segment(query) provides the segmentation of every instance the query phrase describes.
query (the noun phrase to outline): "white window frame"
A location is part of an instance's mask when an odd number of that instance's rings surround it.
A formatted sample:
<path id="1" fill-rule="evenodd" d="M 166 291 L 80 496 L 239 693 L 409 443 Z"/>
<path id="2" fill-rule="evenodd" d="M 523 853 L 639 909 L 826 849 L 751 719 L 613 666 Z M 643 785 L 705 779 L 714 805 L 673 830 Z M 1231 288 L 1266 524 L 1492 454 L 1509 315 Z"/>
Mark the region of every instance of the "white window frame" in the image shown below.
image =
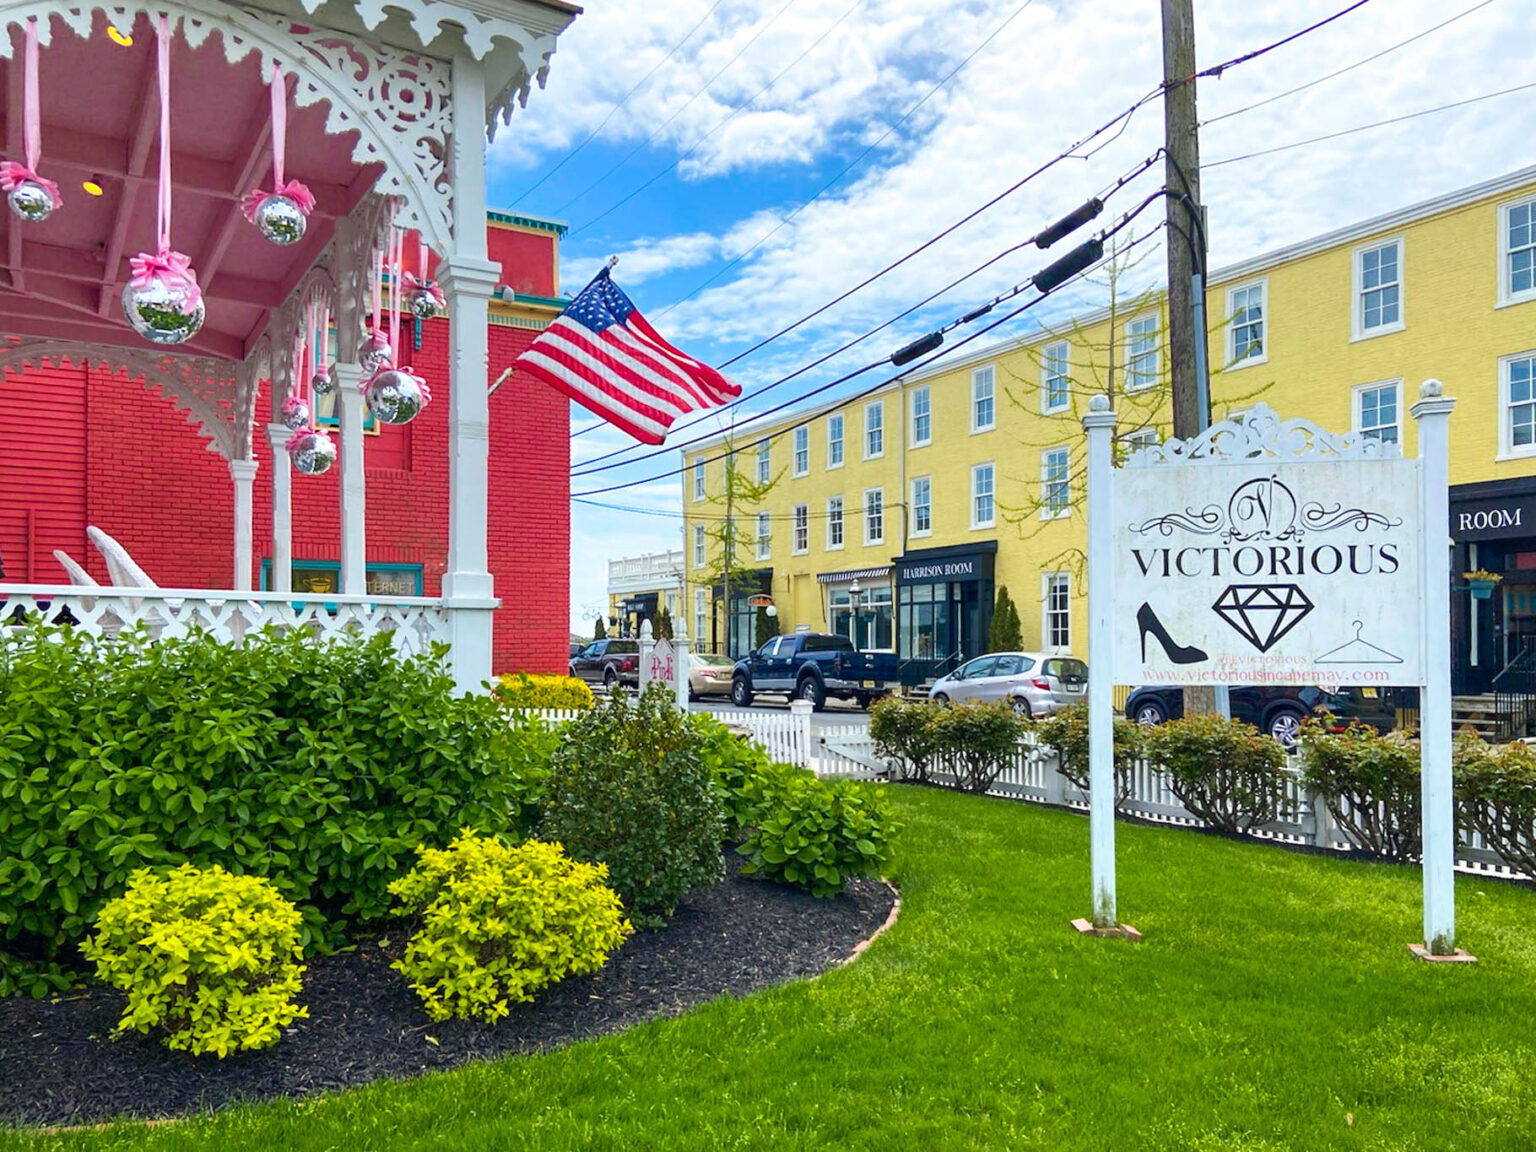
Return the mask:
<path id="1" fill-rule="evenodd" d="M 1510 215 L 1514 209 L 1529 206 L 1532 214 L 1532 241 L 1536 244 L 1536 197 L 1524 197 L 1499 205 L 1498 210 L 1498 297 L 1496 307 L 1501 308 L 1536 300 L 1536 275 L 1530 288 L 1516 293 L 1512 288 L 1511 251 L 1509 242 L 1510 232 Z"/>
<path id="2" fill-rule="evenodd" d="M 843 496 L 839 494 L 827 498 L 827 518 L 825 551 L 844 550 L 846 538 L 846 517 Z M 834 525 L 836 529 L 836 541 L 833 537 Z"/>
<path id="3" fill-rule="evenodd" d="M 910 446 L 915 449 L 927 446 L 932 443 L 932 414 L 931 391 L 930 386 L 924 385 L 913 390 L 910 426 Z M 926 435 L 919 436 L 918 421 L 920 417 L 927 421 Z M 918 397 L 922 398 L 924 409 L 920 414 L 918 410 Z"/>
<path id="4" fill-rule="evenodd" d="M 809 549 L 809 509 L 807 504 L 802 503 L 794 505 L 792 512 L 792 555 L 805 555 Z"/>
<path id="5" fill-rule="evenodd" d="M 1406 306 L 1405 245 L 1403 236 L 1380 239 L 1357 246 L 1352 254 L 1351 342 L 1375 338 L 1404 330 L 1406 326 Z M 1364 327 L 1363 260 L 1364 254 L 1393 246 L 1397 249 L 1397 295 L 1398 312 L 1396 321 L 1368 329 Z"/>
<path id="6" fill-rule="evenodd" d="M 1154 425 L 1126 433 L 1122 441 L 1124 453 L 1129 454 L 1150 447 L 1156 447 L 1160 442 L 1160 432 Z"/>
<path id="7" fill-rule="evenodd" d="M 970 431 L 973 435 L 993 430 L 996 426 L 997 414 L 997 395 L 995 373 L 995 364 L 972 368 L 971 377 L 970 406 Z M 978 409 L 984 400 L 989 406 L 989 419 L 984 423 L 978 419 Z M 987 392 L 985 396 L 980 395 L 982 382 L 985 381 Z"/>
<path id="8" fill-rule="evenodd" d="M 770 512 L 758 512 L 756 516 L 755 556 L 758 561 L 771 559 L 772 522 Z"/>
<path id="9" fill-rule="evenodd" d="M 912 526 L 910 534 L 913 537 L 927 537 L 932 535 L 932 477 L 927 475 L 912 478 L 910 488 L 912 519 Z M 927 498 L 923 505 L 928 509 L 928 526 L 924 528 L 919 526 L 918 517 L 919 502 L 917 493 L 919 484 L 925 485 Z"/>
<path id="10" fill-rule="evenodd" d="M 697 502 L 705 500 L 707 495 L 706 464 L 701 461 L 693 464 L 693 488 L 692 501 Z"/>
<path id="11" fill-rule="evenodd" d="M 1052 653 L 1070 653 L 1072 638 L 1072 601 L 1070 572 L 1042 572 L 1041 619 L 1041 651 Z M 1066 644 L 1062 645 L 1053 644 L 1051 623 L 1052 611 L 1051 600 L 1053 589 L 1058 586 L 1065 587 L 1065 620 Z"/>
<path id="12" fill-rule="evenodd" d="M 706 527 L 702 524 L 694 524 L 693 529 L 693 569 L 701 569 L 705 567 L 707 548 Z"/>
<path id="13" fill-rule="evenodd" d="M 971 469 L 970 484 L 969 511 L 970 526 L 972 530 L 990 529 L 995 527 L 996 521 L 997 488 L 995 462 L 988 461 L 973 465 Z M 989 490 L 986 494 L 990 501 L 991 516 L 984 520 L 978 517 L 978 502 L 982 494 L 978 490 L 978 480 L 984 469 L 989 477 Z"/>
<path id="14" fill-rule="evenodd" d="M 708 594 L 706 588 L 696 588 L 694 596 L 694 629 L 692 639 L 694 651 L 702 651 L 707 641 L 706 633 L 708 629 Z"/>
<path id="15" fill-rule="evenodd" d="M 1057 341 L 1042 347 L 1041 352 L 1041 411 L 1048 414 L 1065 411 L 1071 408 L 1071 346 L 1069 341 Z M 1065 385 L 1061 403 L 1051 404 L 1052 381 L 1060 379 Z M 1066 371 L 1059 373 L 1053 372 L 1052 364 L 1059 359 Z"/>
<path id="16" fill-rule="evenodd" d="M 1161 356 L 1162 336 L 1161 315 L 1157 310 L 1129 318 L 1124 331 L 1124 364 L 1123 373 L 1124 391 L 1128 394 L 1142 392 L 1156 386 L 1161 377 Z M 1133 332 L 1133 327 L 1151 319 L 1153 326 L 1153 345 L 1150 351 L 1152 366 L 1150 376 L 1146 383 L 1133 385 L 1132 363 L 1138 356 L 1148 354 L 1133 352 L 1134 342 L 1142 334 Z"/>
<path id="17" fill-rule="evenodd" d="M 1270 341 L 1270 332 L 1268 302 L 1268 282 L 1266 277 L 1230 286 L 1226 293 L 1226 372 L 1267 363 Z M 1259 293 L 1260 350 L 1258 354 L 1238 359 L 1236 311 L 1235 297 L 1238 293 L 1256 289 Z"/>
<path id="18" fill-rule="evenodd" d="M 1498 393 L 1499 403 L 1498 412 L 1499 446 L 1497 460 L 1512 460 L 1529 458 L 1536 455 L 1536 443 L 1517 446 L 1512 443 L 1512 428 L 1510 395 L 1511 369 L 1516 361 L 1528 359 L 1536 360 L 1536 348 L 1500 357 L 1498 364 Z M 1536 402 L 1535 395 L 1532 402 Z"/>
<path id="19" fill-rule="evenodd" d="M 809 469 L 809 428 L 805 424 L 793 430 L 792 459 L 792 477 L 799 478 L 808 475 Z"/>
<path id="20" fill-rule="evenodd" d="M 862 440 L 863 438 L 863 460 L 879 459 L 884 456 L 885 428 L 883 416 L 884 402 L 881 400 L 868 403 L 864 406 Z M 871 433 L 878 433 L 879 449 L 871 452 Z M 877 426 L 871 427 L 871 413 L 877 413 Z"/>
<path id="21" fill-rule="evenodd" d="M 772 469 L 771 440 L 763 440 L 756 447 L 756 476 L 758 484 L 767 484 L 772 478 Z"/>
<path id="22" fill-rule="evenodd" d="M 864 489 L 862 502 L 864 526 L 863 539 L 864 546 L 882 545 L 885 539 L 884 528 L 884 512 L 883 487 L 878 486 Z M 878 520 L 871 515 L 871 496 L 876 498 L 878 505 Z M 872 524 L 878 524 L 880 534 L 874 535 L 871 531 Z"/>
<path id="23" fill-rule="evenodd" d="M 1357 433 L 1368 431 L 1362 427 L 1363 407 L 1363 397 L 1366 392 L 1392 388 L 1395 392 L 1395 421 L 1396 439 L 1391 442 L 1402 446 L 1404 437 L 1403 378 L 1398 378 L 1370 382 L 1354 386 L 1351 391 L 1352 429 Z"/>
<path id="24" fill-rule="evenodd" d="M 834 413 L 829 416 L 827 422 L 827 470 L 842 468 L 846 459 L 845 428 L 846 422 L 844 413 Z M 836 460 L 834 461 L 834 446 L 836 450 Z"/>
<path id="25" fill-rule="evenodd" d="M 1071 468 L 1070 447 L 1064 444 L 1041 450 L 1041 487 L 1040 520 L 1055 520 L 1069 517 L 1071 512 L 1071 490 L 1070 486 Z M 1065 502 L 1061 508 L 1052 508 L 1050 501 L 1050 486 L 1054 483 L 1062 484 L 1065 491 Z M 1051 479 L 1052 458 L 1064 454 L 1066 458 L 1066 474 L 1058 480 Z"/>

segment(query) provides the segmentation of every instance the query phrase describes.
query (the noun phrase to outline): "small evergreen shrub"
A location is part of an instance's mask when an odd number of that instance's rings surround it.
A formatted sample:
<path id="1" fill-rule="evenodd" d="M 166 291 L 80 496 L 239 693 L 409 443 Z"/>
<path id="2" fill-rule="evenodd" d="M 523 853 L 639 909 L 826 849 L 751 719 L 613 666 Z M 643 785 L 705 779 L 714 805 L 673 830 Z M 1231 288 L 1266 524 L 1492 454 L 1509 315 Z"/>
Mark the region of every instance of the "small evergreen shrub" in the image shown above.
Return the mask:
<path id="1" fill-rule="evenodd" d="M 607 865 L 610 882 L 635 922 L 653 926 L 664 921 L 687 891 L 717 882 L 723 874 L 721 843 L 726 831 L 721 799 L 704 757 L 704 738 L 675 707 L 670 686 L 651 683 L 632 706 L 626 694 L 617 694 L 565 728 L 563 742 L 551 761 L 540 838 L 561 843 L 574 859 Z"/>
<path id="2" fill-rule="evenodd" d="M 504 705 L 513 709 L 554 710 L 587 710 L 593 706 L 593 695 L 588 685 L 579 678 L 562 675 L 542 675 L 518 672 L 501 675 L 495 693 Z"/>
<path id="3" fill-rule="evenodd" d="M 1536 876 L 1536 747 L 1518 742 L 1502 746 L 1491 746 L 1475 738 L 1461 738 L 1456 743 L 1453 765 L 1461 826 L 1479 831 L 1488 847 L 1494 850 L 1513 868 L 1530 876 Z"/>
<path id="4" fill-rule="evenodd" d="M 943 721 L 947 710 L 942 706 L 931 701 L 911 702 L 887 695 L 870 708 L 870 733 L 876 744 L 877 753 L 888 761 L 896 762 L 899 779 L 917 782 L 927 782 L 931 762 L 940 750 Z"/>
<path id="5" fill-rule="evenodd" d="M 882 796 L 874 787 L 850 780 L 824 781 L 805 770 L 776 763 L 757 773 L 745 790 L 750 797 L 744 838 L 737 851 L 748 859 L 742 871 L 803 888 L 818 897 L 830 897 L 843 890 L 849 875 L 880 875 L 891 857 L 891 839 L 898 828 Z"/>
<path id="6" fill-rule="evenodd" d="M 102 907 L 95 934 L 82 945 L 82 953 L 95 964 L 100 978 L 129 995 L 117 1032 L 162 1030 L 169 1048 L 224 1057 L 233 1051 L 254 1050 L 274 1045 L 285 1026 L 308 1012 L 293 1001 L 301 989 L 300 912 L 267 881 L 253 876 L 236 876 L 216 866 L 204 870 L 185 863 L 162 876 L 147 868 L 134 873 L 124 894 Z"/>
<path id="7" fill-rule="evenodd" d="M 1018 753 L 1020 742 L 1029 724 L 1006 703 L 966 703 L 941 710 L 936 722 L 939 755 L 952 769 L 954 787 L 980 793 L 986 793 Z"/>
<path id="8" fill-rule="evenodd" d="M 1353 725 L 1333 733 L 1331 717 L 1326 722 L 1308 721 L 1303 729 L 1300 752 L 1303 780 L 1308 787 L 1321 794 L 1335 823 L 1354 847 L 1396 860 L 1418 860 L 1421 854 L 1420 747 L 1399 733 L 1383 735 L 1367 725 Z"/>
<path id="9" fill-rule="evenodd" d="M 1086 704 L 1075 705 L 1035 722 L 1034 730 L 1041 745 L 1056 755 L 1058 771 L 1086 795 L 1089 790 L 1089 738 L 1088 709 Z M 1134 766 L 1144 752 L 1143 728 L 1133 722 L 1116 717 L 1113 722 L 1114 762 L 1116 805 L 1123 804 L 1132 792 Z"/>
<path id="10" fill-rule="evenodd" d="M 1213 829 L 1247 833 L 1275 819 L 1284 783 L 1285 752 L 1280 744 L 1247 724 L 1213 715 L 1193 715 L 1147 730 L 1144 736 L 1148 757 L 1163 769 L 1172 791 L 1189 811 Z"/>
<path id="11" fill-rule="evenodd" d="M 415 869 L 389 886 L 399 901 L 396 914 L 414 917 L 419 925 L 394 968 L 406 976 L 433 1020 L 478 1019 L 490 1024 L 509 1013 L 509 1003 L 532 1001 L 533 993 L 566 977 L 597 971 L 631 931 L 617 895 L 605 885 L 607 868 L 570 860 L 561 845 L 529 840 L 513 848 L 466 828 L 445 850 L 422 848 Z"/>

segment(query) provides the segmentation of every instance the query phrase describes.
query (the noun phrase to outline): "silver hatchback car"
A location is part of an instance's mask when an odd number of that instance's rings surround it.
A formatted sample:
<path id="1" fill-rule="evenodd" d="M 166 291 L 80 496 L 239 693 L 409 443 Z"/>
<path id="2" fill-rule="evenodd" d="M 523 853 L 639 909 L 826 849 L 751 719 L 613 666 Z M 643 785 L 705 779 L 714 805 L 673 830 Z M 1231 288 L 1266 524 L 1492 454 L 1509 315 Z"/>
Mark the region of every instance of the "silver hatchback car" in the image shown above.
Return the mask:
<path id="1" fill-rule="evenodd" d="M 1084 662 L 1073 657 L 1029 652 L 990 653 L 973 659 L 934 683 L 928 696 L 936 702 L 965 701 L 1009 702 L 1017 712 L 1027 716 L 1047 716 L 1086 699 L 1088 668 Z"/>

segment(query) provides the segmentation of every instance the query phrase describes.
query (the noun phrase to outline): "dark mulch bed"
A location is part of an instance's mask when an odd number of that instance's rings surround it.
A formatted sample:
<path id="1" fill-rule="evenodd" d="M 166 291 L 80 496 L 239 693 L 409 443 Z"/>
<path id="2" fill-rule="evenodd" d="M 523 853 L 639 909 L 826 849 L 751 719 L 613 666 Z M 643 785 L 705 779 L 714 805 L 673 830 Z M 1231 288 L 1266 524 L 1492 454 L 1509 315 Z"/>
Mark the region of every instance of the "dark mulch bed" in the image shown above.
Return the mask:
<path id="1" fill-rule="evenodd" d="M 388 951 L 372 940 L 347 953 L 313 959 L 305 976 L 304 1002 L 310 1010 L 273 1049 L 216 1060 L 171 1052 L 149 1037 L 108 1038 L 122 1010 L 122 995 L 99 987 L 62 1001 L 0 999 L 0 1123 L 75 1124 L 122 1116 L 157 1117 L 207 1110 L 236 1100 L 301 1095 L 455 1066 L 471 1060 L 533 1051 L 616 1031 L 657 1016 L 674 1015 L 722 994 L 743 995 L 780 982 L 817 975 L 847 957 L 857 943 L 877 931 L 894 902 L 890 890 L 876 881 L 855 880 L 844 894 L 830 901 L 737 874 L 734 861 L 724 882 L 685 901 L 666 929 L 636 933 L 599 973 L 553 986 L 494 1026 L 461 1022 L 431 1023 L 402 977 L 388 967 L 401 938 L 393 937 Z"/>

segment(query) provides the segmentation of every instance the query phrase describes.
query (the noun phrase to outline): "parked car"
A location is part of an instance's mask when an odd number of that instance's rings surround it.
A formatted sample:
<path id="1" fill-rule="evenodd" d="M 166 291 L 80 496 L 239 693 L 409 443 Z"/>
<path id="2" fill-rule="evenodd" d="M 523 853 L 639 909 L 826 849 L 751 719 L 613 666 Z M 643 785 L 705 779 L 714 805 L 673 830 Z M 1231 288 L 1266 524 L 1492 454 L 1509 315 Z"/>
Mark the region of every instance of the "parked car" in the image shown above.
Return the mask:
<path id="1" fill-rule="evenodd" d="M 732 675 L 735 662 L 725 656 L 706 653 L 689 653 L 689 682 L 690 698 L 696 698 L 704 696 L 729 694 L 732 686 Z"/>
<path id="2" fill-rule="evenodd" d="M 639 641 L 634 639 L 609 638 L 595 641 L 583 648 L 570 662 L 570 675 L 581 679 L 592 685 L 601 684 L 610 690 L 619 685 L 638 687 L 639 675 Z"/>
<path id="3" fill-rule="evenodd" d="M 1267 733 L 1289 749 L 1294 746 L 1302 723 L 1307 717 L 1327 711 L 1343 724 L 1360 721 L 1386 733 L 1396 727 L 1396 711 L 1388 689 L 1348 687 L 1330 691 L 1314 686 L 1252 686 L 1230 688 L 1231 715 Z M 1127 717 L 1148 726 L 1183 717 L 1183 691 L 1181 687 L 1151 686 L 1136 688 L 1128 698 L 1125 711 Z"/>
<path id="4" fill-rule="evenodd" d="M 1073 657 L 1033 652 L 1006 652 L 989 654 L 972 659 L 936 681 L 929 692 L 930 699 L 940 703 L 955 701 L 1006 702 L 1024 716 L 1047 716 L 1085 699 L 1088 671 L 1087 664 Z"/>
<path id="5" fill-rule="evenodd" d="M 749 706 L 756 695 L 767 693 L 807 700 L 819 711 L 829 697 L 853 700 L 863 707 L 899 680 L 897 657 L 890 653 L 866 653 L 857 651 L 848 637 L 814 633 L 798 633 L 774 637 L 754 652 L 736 663 L 732 676 L 731 699 L 739 707 Z"/>

